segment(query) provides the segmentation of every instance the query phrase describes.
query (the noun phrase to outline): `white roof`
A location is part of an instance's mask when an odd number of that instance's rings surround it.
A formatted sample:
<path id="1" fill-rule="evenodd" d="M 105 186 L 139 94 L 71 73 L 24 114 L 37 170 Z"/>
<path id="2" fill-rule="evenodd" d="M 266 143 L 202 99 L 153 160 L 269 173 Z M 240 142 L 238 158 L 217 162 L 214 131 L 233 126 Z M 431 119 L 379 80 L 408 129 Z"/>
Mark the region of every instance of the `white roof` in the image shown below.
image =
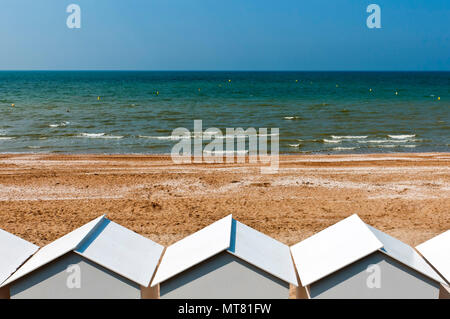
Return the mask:
<path id="1" fill-rule="evenodd" d="M 0 284 L 3 282 L 23 264 L 39 247 L 31 243 L 12 234 L 0 229 Z"/>
<path id="2" fill-rule="evenodd" d="M 43 247 L 35 254 L 6 281 L 2 286 L 6 285 L 24 276 L 63 255 L 75 249 L 78 245 L 95 227 L 103 217 L 102 215 L 94 220 L 71 232 L 49 244 Z"/>
<path id="3" fill-rule="evenodd" d="M 167 248 L 152 284 L 154 286 L 224 251 L 226 251 L 262 270 L 288 283 L 297 284 L 295 271 L 289 251 L 289 247 L 268 236 L 261 233 L 235 220 L 230 215 L 183 239 Z"/>
<path id="4" fill-rule="evenodd" d="M 126 228 L 104 218 L 95 230 L 82 244 L 78 246 L 75 252 L 92 261 L 120 275 L 145 287 L 149 285 L 164 248 L 164 247 Z"/>
<path id="5" fill-rule="evenodd" d="M 164 254 L 155 276 L 152 282 L 152 287 L 184 271 L 225 250 L 230 246 L 232 216 L 230 215 L 175 243 L 167 248 Z"/>
<path id="6" fill-rule="evenodd" d="M 339 270 L 360 259 L 374 252 L 383 247 L 383 245 L 358 216 L 354 214 L 291 247 L 292 254 L 300 279 L 302 285 L 306 286 L 334 272 Z"/>
<path id="7" fill-rule="evenodd" d="M 355 214 L 333 225 L 305 240 L 291 247 L 293 258 L 297 268 L 302 285 L 307 286 L 375 252 L 379 251 L 385 254 L 399 262 L 438 282 L 443 282 L 443 280 L 426 262 L 414 249 L 401 241 L 388 235 L 373 227 L 366 224 Z"/>
<path id="8" fill-rule="evenodd" d="M 416 248 L 427 260 L 445 279 L 450 284 L 450 230 L 447 231 L 417 246 Z"/>
<path id="9" fill-rule="evenodd" d="M 419 272 L 433 280 L 440 282 L 445 282 L 412 247 L 393 237 L 371 226 L 367 225 L 368 227 L 374 234 L 383 244 L 383 248 L 380 249 L 380 251 L 401 263 Z M 450 244 L 448 247 L 450 248 Z"/>
<path id="10" fill-rule="evenodd" d="M 294 267 L 288 246 L 233 219 L 231 243 L 228 251 L 243 260 L 290 284 L 298 285 Z"/>
<path id="11" fill-rule="evenodd" d="M 86 258 L 141 285 L 148 285 L 150 279 L 163 250 L 163 247 L 154 242 L 110 221 L 103 215 L 47 245 L 42 248 L 2 285 L 6 285 L 24 276 L 71 251 L 74 251 Z M 150 268 L 144 272 L 141 269 L 147 266 Z M 148 254 L 155 254 L 148 261 Z M 147 274 L 149 278 L 144 278 Z"/>

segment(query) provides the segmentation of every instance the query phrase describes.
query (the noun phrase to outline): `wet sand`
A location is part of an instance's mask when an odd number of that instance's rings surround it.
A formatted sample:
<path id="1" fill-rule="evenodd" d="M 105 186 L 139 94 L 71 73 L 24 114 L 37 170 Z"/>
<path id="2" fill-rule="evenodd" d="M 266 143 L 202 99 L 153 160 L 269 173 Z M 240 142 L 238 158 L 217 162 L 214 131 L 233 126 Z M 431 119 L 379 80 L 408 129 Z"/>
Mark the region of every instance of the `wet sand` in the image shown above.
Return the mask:
<path id="1" fill-rule="evenodd" d="M 354 213 L 358 214 L 366 222 L 412 245 L 416 245 L 450 228 L 450 153 L 421 154 L 318 155 L 308 156 L 282 156 L 278 173 L 270 175 L 261 174 L 259 166 L 254 164 L 196 164 L 174 165 L 168 156 L 110 155 L 38 155 L 34 154 L 0 155 L 0 227 L 39 245 L 43 245 L 63 235 L 102 214 L 107 214 L 108 218 L 164 245 L 170 244 L 231 213 L 238 220 L 289 245 L 293 244 Z"/>

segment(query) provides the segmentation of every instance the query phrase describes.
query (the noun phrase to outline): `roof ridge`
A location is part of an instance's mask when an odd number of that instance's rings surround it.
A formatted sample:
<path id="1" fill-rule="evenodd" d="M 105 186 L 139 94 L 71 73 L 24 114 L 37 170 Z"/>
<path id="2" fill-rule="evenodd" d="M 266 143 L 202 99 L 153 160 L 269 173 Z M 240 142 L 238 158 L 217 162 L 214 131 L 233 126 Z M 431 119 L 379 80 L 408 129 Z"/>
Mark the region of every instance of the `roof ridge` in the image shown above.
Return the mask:
<path id="1" fill-rule="evenodd" d="M 384 245 L 367 226 L 357 214 L 352 214 L 305 239 L 291 246 L 290 248 L 297 270 L 301 282 L 303 286 L 309 285 L 366 257 L 371 254 L 379 250 Z M 366 239 L 363 241 L 359 240 L 355 241 L 355 236 Z M 346 247 L 340 247 L 343 245 L 352 245 L 351 250 Z M 301 257 L 302 263 L 298 262 Z"/>
<path id="2" fill-rule="evenodd" d="M 64 239 L 73 239 L 69 237 L 84 227 L 85 227 L 91 223 L 97 221 L 92 228 L 95 228 L 103 219 L 105 215 L 104 214 L 75 229 L 61 237 L 42 247 L 38 250 L 23 264 L 18 268 L 16 272 L 0 285 L 0 288 L 24 276 L 45 265 L 66 254 L 71 251 L 74 251 L 81 241 L 91 234 L 92 229 L 82 236 L 83 239 L 77 240 L 76 244 L 68 242 L 72 245 L 65 247 L 63 244 L 61 248 L 56 245 L 62 243 Z M 46 255 L 48 249 L 53 254 Z"/>
<path id="3" fill-rule="evenodd" d="M 253 266 L 281 280 L 297 286 L 298 284 L 295 273 L 295 269 L 290 252 L 289 246 L 278 240 L 245 224 L 233 219 L 231 236 L 235 236 L 232 239 L 233 250 L 227 248 L 227 252 Z M 266 263 L 257 256 L 248 254 L 247 245 L 243 246 L 236 242 L 237 238 L 240 235 L 245 234 L 245 229 L 253 237 L 258 237 L 258 241 L 262 239 L 275 243 L 280 246 L 276 250 L 278 253 L 282 253 L 282 249 L 278 249 L 283 246 L 286 250 L 286 261 L 288 265 L 282 263 L 278 259 L 275 268 L 274 264 Z M 266 256 L 271 253 L 270 247 L 267 245 L 260 251 L 260 255 Z M 291 268 L 288 272 L 291 274 L 286 274 L 286 268 Z"/>
<path id="4" fill-rule="evenodd" d="M 231 242 L 232 221 L 233 219 L 232 214 L 228 215 L 193 233 L 183 238 L 166 248 L 160 264 L 158 268 L 151 284 L 152 287 L 181 273 L 222 252 L 226 251 L 230 248 Z M 208 244 L 201 247 L 196 246 L 196 255 L 192 254 L 186 255 L 181 259 L 177 259 L 177 255 L 186 253 L 186 249 L 191 251 L 192 247 L 181 249 L 182 246 L 191 245 L 204 236 L 209 237 L 210 233 L 213 228 L 225 223 L 227 223 L 226 236 L 224 231 L 220 235 L 222 237 L 216 237 L 215 240 L 214 245 Z M 219 235 L 218 232 L 213 232 L 214 235 Z M 167 260 L 172 260 L 168 262 Z"/>
<path id="5" fill-rule="evenodd" d="M 24 264 L 40 247 L 22 238 L 0 228 L 0 236 L 2 239 L 2 243 L 5 242 L 8 244 L 0 246 L 0 251 L 2 251 L 2 255 L 4 252 L 8 258 L 6 262 L 0 262 L 0 285 L 4 282 L 15 273 L 20 266 Z"/>
<path id="6" fill-rule="evenodd" d="M 92 242 L 96 238 L 100 235 L 102 230 L 112 221 L 107 218 L 106 219 L 106 214 L 103 214 L 102 217 L 95 225 L 80 241 L 75 247 L 73 250 L 78 250 L 81 254 Z M 102 226 L 100 229 L 100 225 Z M 79 250 L 82 249 L 82 251 Z"/>
<path id="7" fill-rule="evenodd" d="M 440 277 L 438 273 L 431 268 L 428 264 L 426 260 L 411 246 L 397 238 L 390 235 L 370 225 L 366 224 L 371 232 L 382 242 L 383 246 L 379 251 L 395 260 L 400 263 L 418 272 L 432 280 L 444 283 L 445 281 Z M 402 251 L 405 247 L 409 251 Z M 397 255 L 403 253 L 411 255 Z M 379 236 L 385 236 L 384 240 Z M 411 261 L 406 258 L 414 258 Z M 381 233 L 376 235 L 376 232 Z M 388 239 L 391 242 L 387 242 Z M 413 264 L 415 260 L 416 264 Z"/>
<path id="8" fill-rule="evenodd" d="M 418 252 L 435 271 L 445 280 L 448 286 L 450 283 L 450 254 L 448 249 L 446 249 L 450 243 L 450 229 L 439 234 L 416 246 L 415 248 Z"/>
<path id="9" fill-rule="evenodd" d="M 79 255 L 125 278 L 142 286 L 147 287 L 156 270 L 157 264 L 161 256 L 164 246 L 123 226 L 105 218 L 99 223 L 95 227 L 74 252 Z"/>

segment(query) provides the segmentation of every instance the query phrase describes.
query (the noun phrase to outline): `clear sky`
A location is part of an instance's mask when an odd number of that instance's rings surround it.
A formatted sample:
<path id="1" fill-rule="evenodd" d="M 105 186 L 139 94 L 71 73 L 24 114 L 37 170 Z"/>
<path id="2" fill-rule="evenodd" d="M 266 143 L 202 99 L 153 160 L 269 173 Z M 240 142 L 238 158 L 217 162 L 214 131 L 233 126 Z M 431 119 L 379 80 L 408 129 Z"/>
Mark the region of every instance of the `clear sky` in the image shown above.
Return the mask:
<path id="1" fill-rule="evenodd" d="M 373 0 L 369 1 L 347 0 L 105 0 L 0 0 L 0 70 L 33 70 L 37 69 L 54 70 L 216 70 L 450 70 L 450 0 Z M 381 8 L 381 29 L 369 29 L 366 25 L 366 6 L 376 2 Z M 73 2 L 81 7 L 81 29 L 69 29 L 66 25 L 66 7 Z"/>

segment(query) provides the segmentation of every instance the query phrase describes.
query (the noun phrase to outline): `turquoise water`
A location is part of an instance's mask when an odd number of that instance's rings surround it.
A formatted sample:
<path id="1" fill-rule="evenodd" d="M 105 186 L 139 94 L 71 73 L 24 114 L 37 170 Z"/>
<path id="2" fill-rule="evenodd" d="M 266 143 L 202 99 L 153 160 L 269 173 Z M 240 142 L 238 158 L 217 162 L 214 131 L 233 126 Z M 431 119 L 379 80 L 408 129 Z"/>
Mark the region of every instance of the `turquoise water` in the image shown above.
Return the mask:
<path id="1" fill-rule="evenodd" d="M 279 128 L 280 153 L 352 153 L 449 151 L 450 139 L 450 72 L 7 72 L 0 72 L 0 152 L 125 153 L 169 153 L 176 140 L 170 139 L 171 131 L 179 126 L 193 130 L 193 119 L 203 119 L 203 128 Z"/>

